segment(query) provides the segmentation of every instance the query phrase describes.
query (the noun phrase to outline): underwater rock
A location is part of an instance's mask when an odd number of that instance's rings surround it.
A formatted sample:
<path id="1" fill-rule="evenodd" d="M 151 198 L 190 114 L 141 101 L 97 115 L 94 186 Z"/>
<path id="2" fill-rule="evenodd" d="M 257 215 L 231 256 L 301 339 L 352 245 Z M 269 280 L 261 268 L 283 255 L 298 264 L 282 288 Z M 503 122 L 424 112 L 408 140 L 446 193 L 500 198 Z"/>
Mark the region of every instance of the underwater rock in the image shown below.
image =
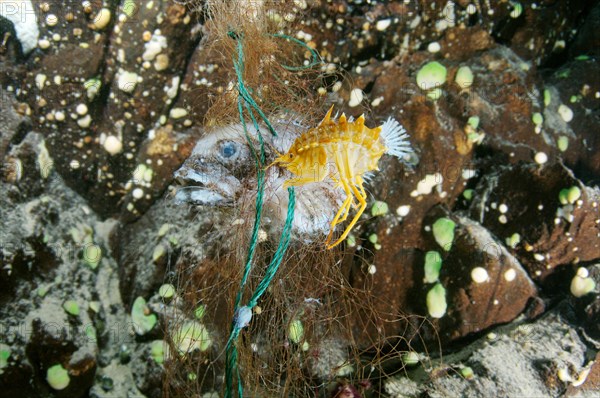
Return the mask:
<path id="1" fill-rule="evenodd" d="M 39 309 L 28 316 L 31 320 L 31 335 L 27 344 L 26 349 L 28 360 L 43 373 L 36 377 L 45 380 L 46 370 L 56 364 L 61 364 L 67 371 L 69 375 L 69 381 L 67 386 L 56 394 L 60 396 L 67 397 L 83 397 L 93 382 L 96 370 L 96 340 L 87 338 L 91 335 L 83 328 L 78 327 L 77 323 L 71 323 L 59 302 L 50 298 L 44 301 Z M 81 322 L 91 328 L 89 318 L 84 317 Z M 44 383 L 38 379 L 38 383 Z"/>
<path id="2" fill-rule="evenodd" d="M 456 215 L 447 216 L 456 221 L 454 236 L 446 251 L 432 236 L 432 224 L 446 214 L 437 209 L 424 218 L 423 251 L 395 246 L 389 243 L 391 238 L 382 233 L 381 250 L 375 250 L 374 261 L 377 271 L 371 274 L 364 268 L 354 269 L 350 275 L 352 285 L 359 288 L 369 287 L 375 296 L 372 303 L 381 313 L 434 315 L 433 309 L 426 307 L 426 297 L 437 282 L 445 289 L 442 313 L 435 312 L 435 317 L 440 319 L 434 322 L 435 333 L 427 326 L 415 329 L 415 325 L 406 327 L 417 319 L 400 317 L 396 322 L 387 322 L 379 327 L 385 328 L 385 334 L 389 335 L 400 329 L 408 340 L 416 332 L 425 340 L 425 344 L 448 344 L 497 325 L 509 322 L 525 311 L 534 302 L 527 316 L 534 316 L 543 311 L 543 305 L 538 299 L 537 289 L 524 268 L 497 237 L 478 223 L 464 216 Z M 429 254 L 438 259 L 441 265 L 432 280 L 424 280 Z M 361 316 L 355 314 L 357 324 L 361 324 Z"/>
<path id="3" fill-rule="evenodd" d="M 478 333 L 494 326 L 512 321 L 525 310 L 528 304 L 538 296 L 536 287 L 516 258 L 508 251 L 504 245 L 480 224 L 465 217 L 451 217 L 456 220 L 456 235 L 451 248 L 447 253 L 439 251 L 442 262 L 439 281 L 447 289 L 446 298 L 448 304 L 447 315 L 441 318 L 436 328 L 442 343 L 453 341 L 467 336 L 472 333 Z M 431 284 L 424 283 L 423 290 L 431 288 Z M 433 242 L 431 250 L 439 250 Z M 543 308 L 538 308 L 537 313 L 541 312 Z M 430 218 L 431 222 L 436 218 Z"/>
<path id="4" fill-rule="evenodd" d="M 560 103 L 554 90 L 550 96 L 550 101 L 547 105 L 543 102 L 548 96 L 540 88 L 535 70 L 508 48 L 482 44 L 483 54 L 461 45 L 461 50 L 474 74 L 474 83 L 467 90 L 452 82 L 460 63 L 461 56 L 458 52 L 442 63 L 449 68 L 449 75 L 440 98 L 432 104 L 415 100 L 420 91 L 406 71 L 406 67 L 388 64 L 363 67 L 357 81 L 373 72 L 371 98 L 377 99 L 377 111 L 385 113 L 399 106 L 405 112 L 398 118 L 404 123 L 420 153 L 420 162 L 415 168 L 415 174 L 397 172 L 394 164 L 386 164 L 385 172 L 390 178 L 376 178 L 370 188 L 376 199 L 386 201 L 391 209 L 397 209 L 397 213 L 377 218 L 374 225 L 365 224 L 364 238 L 375 232 L 376 244 L 372 245 L 365 239 L 363 245 L 367 248 L 366 259 L 355 266 L 354 282 L 357 286 L 372 285 L 383 301 L 390 300 L 390 308 L 414 309 L 409 298 L 414 294 L 413 269 L 420 267 L 423 262 L 422 256 L 410 254 L 415 246 L 427 251 L 421 232 L 424 216 L 432 206 L 442 202 L 451 208 L 456 204 L 469 203 L 472 193 L 469 188 L 461 200 L 457 196 L 467 187 L 472 188 L 481 175 L 496 173 L 498 163 L 538 162 L 554 164 L 556 157 L 562 157 L 571 164 L 599 164 L 593 160 L 596 137 L 586 137 L 594 128 L 595 119 L 582 116 L 590 112 L 581 109 L 571 123 L 564 122 L 558 111 Z M 565 153 L 560 144 L 561 135 L 565 135 L 565 126 L 582 132 L 567 135 L 574 148 Z M 363 262 L 375 264 L 377 272 L 370 276 L 359 270 Z M 500 234 L 498 230 L 485 224 L 495 236 L 505 240 L 515 236 L 515 232 Z M 592 242 L 581 243 L 587 254 L 598 250 Z M 583 102 L 592 101 L 595 84 L 591 83 Z M 428 195 L 410 195 L 420 186 L 432 193 Z M 523 223 L 519 218 L 519 225 L 532 229 L 540 220 Z M 577 71 L 589 70 L 584 61 L 578 61 Z M 543 204 L 542 197 L 547 201 L 551 194 L 545 193 L 535 206 Z M 513 176 L 506 180 L 506 185 L 520 177 Z M 420 64 L 415 53 L 411 64 Z M 536 112 L 542 114 L 541 123 L 535 117 Z M 565 89 L 570 83 L 570 79 L 563 79 Z M 583 173 L 587 176 L 595 174 L 588 169 Z M 526 183 L 532 190 L 535 185 L 530 181 Z M 590 237 L 596 236 L 597 232 L 590 232 Z M 405 269 L 399 276 L 398 268 Z M 478 219 L 473 212 L 471 218 Z"/>
<path id="5" fill-rule="evenodd" d="M 415 85 L 417 73 L 410 68 L 389 63 L 380 64 L 375 61 L 357 76 L 357 82 L 365 86 L 372 85 L 370 97 L 381 114 L 393 113 L 397 107 L 403 108 L 403 114 L 398 117 L 426 156 L 421 156 L 421 161 L 427 170 L 434 169 L 446 177 L 447 171 L 443 164 L 449 156 L 455 158 L 454 150 L 467 157 L 458 159 L 455 169 L 465 166 L 483 173 L 493 168 L 499 163 L 512 163 L 536 161 L 553 163 L 561 159 L 584 181 L 589 181 L 598 172 L 598 139 L 593 133 L 598 127 L 598 119 L 592 115 L 597 100 L 596 93 L 600 90 L 599 73 L 592 73 L 598 65 L 591 59 L 575 59 L 547 78 L 509 48 L 497 46 L 469 54 L 467 59 L 448 58 L 440 62 L 448 69 L 448 76 L 438 99 L 434 101 L 421 94 L 428 94 Z M 458 69 L 467 67 L 471 70 L 473 80 L 468 87 L 462 87 L 457 80 Z M 433 57 L 415 53 L 410 55 L 410 64 L 420 67 Z M 432 106 L 428 113 L 429 118 L 433 115 L 438 124 L 421 119 L 420 101 Z M 447 137 L 437 144 L 421 139 L 429 132 Z M 477 158 L 474 162 L 469 161 L 469 156 Z M 442 159 L 432 165 L 432 159 Z M 452 136 L 445 130 L 454 131 Z"/>
<path id="6" fill-rule="evenodd" d="M 405 336 L 417 333 L 425 340 L 425 344 L 434 346 L 439 343 L 445 346 L 462 338 L 479 333 L 494 326 L 509 322 L 525 311 L 532 302 L 536 303 L 529 316 L 534 316 L 543 310 L 543 305 L 537 301 L 538 291 L 526 271 L 500 240 L 480 224 L 460 214 L 448 214 L 437 207 L 423 217 L 421 250 L 403 248 L 393 245 L 393 235 L 387 235 L 381 229 L 381 250 L 376 250 L 373 259 L 378 271 L 371 275 L 355 270 L 351 275 L 352 284 L 357 287 L 368 286 L 375 294 L 376 298 L 372 303 L 382 312 L 430 315 L 441 319 L 433 321 L 435 332 L 427 325 L 415 330 L 407 331 L 404 322 L 385 322 L 386 334 L 394 334 L 394 328 L 403 328 Z M 454 224 L 450 238 L 434 237 L 436 220 L 447 219 Z M 443 303 L 430 303 L 429 293 L 439 284 L 444 290 Z M 438 264 L 436 273 L 426 277 L 428 264 L 433 258 Z M 438 307 L 428 308 L 430 304 Z"/>
<path id="7" fill-rule="evenodd" d="M 524 164 L 517 167 L 504 167 L 485 176 L 477 187 L 473 202 L 470 208 L 470 216 L 478 221 L 500 239 L 511 239 L 516 233 L 519 238 L 512 244 L 515 255 L 527 270 L 531 278 L 543 284 L 546 280 L 559 266 L 597 260 L 600 256 L 600 242 L 598 238 L 600 231 L 599 217 L 600 195 L 597 188 L 586 187 L 563 165 L 542 166 L 531 164 Z"/>
<path id="8" fill-rule="evenodd" d="M 549 5 L 524 2 L 489 1 L 482 3 L 459 1 L 433 0 L 424 5 L 417 2 L 392 2 L 381 4 L 338 0 L 322 4 L 306 2 L 307 7 L 302 33 L 315 43 L 326 43 L 324 57 L 326 62 L 340 62 L 344 68 L 355 65 L 371 57 L 386 59 L 405 56 L 416 48 L 460 57 L 477 40 L 476 35 L 468 34 L 456 45 L 451 45 L 454 37 L 460 36 L 471 29 L 483 31 L 496 42 L 512 47 L 521 57 L 537 65 L 544 64 L 562 55 L 565 50 L 565 44 L 574 37 L 579 23 L 592 6 L 583 0 L 571 0 Z"/>
<path id="9" fill-rule="evenodd" d="M 186 73 L 182 76 L 181 80 L 173 108 L 180 108 L 187 109 L 188 113 L 184 118 L 180 118 L 185 126 L 187 120 L 191 121 L 193 126 L 202 126 L 209 123 L 214 123 L 218 125 L 223 124 L 224 120 L 218 118 L 210 121 L 204 120 L 208 110 L 213 104 L 212 100 L 218 98 L 231 87 L 227 87 L 231 77 L 231 71 L 223 66 L 230 63 L 231 59 L 225 59 L 225 54 L 219 54 L 209 48 L 201 41 L 190 56 L 187 66 Z"/>
<path id="10" fill-rule="evenodd" d="M 405 397 L 405 391 L 411 391 L 413 397 L 425 394 L 432 397 L 464 396 L 560 396 L 564 391 L 579 392 L 584 396 L 594 396 L 596 379 L 581 377 L 591 369 L 597 375 L 596 363 L 591 362 L 586 356 L 587 347 L 573 327 L 563 320 L 562 312 L 569 311 L 562 307 L 530 323 L 518 322 L 497 328 L 491 333 L 453 353 L 445 353 L 442 359 L 433 354 L 424 361 L 424 366 L 413 371 L 408 370 L 405 375 L 395 376 L 384 382 L 386 392 L 393 397 Z M 467 366 L 472 372 L 463 371 Z"/>
<path id="11" fill-rule="evenodd" d="M 29 128 L 31 122 L 27 115 L 28 110 L 27 106 L 16 101 L 14 94 L 9 92 L 3 87 L 0 93 L 0 99 L 2 106 L 2 111 L 0 114 L 0 132 L 0 159 L 2 159 L 2 164 L 3 180 L 7 179 L 6 174 L 13 172 L 14 168 L 9 163 L 6 157 L 8 152 L 13 145 L 18 145 L 24 137 Z"/>
<path id="12" fill-rule="evenodd" d="M 597 30 L 599 5 L 579 0 L 531 2 L 487 1 L 376 2 L 335 0 L 286 2 L 286 12 L 264 9 L 272 23 L 292 22 L 280 30 L 316 49 L 324 62 L 313 69 L 300 99 L 319 114 L 319 99 L 355 116 L 367 111 L 367 120 L 382 121 L 390 115 L 403 122 L 418 153 L 409 169 L 390 157 L 382 159 L 381 170 L 369 185 L 369 208 L 348 239 L 343 263 L 336 252 L 317 247 L 340 203 L 330 189 L 314 190 L 308 204 L 298 188 L 298 212 L 289 256 L 264 297 L 239 347 L 268 374 L 273 363 L 298 366 L 283 376 L 310 375 L 301 383 L 321 382 L 338 369 L 336 394 L 356 394 L 349 379 L 364 371 L 345 362 L 349 351 L 372 347 L 388 337 L 404 339 L 392 351 L 423 341 L 427 346 L 460 348 L 478 334 L 505 322 L 515 323 L 488 340 L 466 348 L 459 360 L 425 369 L 427 378 L 399 391 L 405 395 L 427 385 L 429 396 L 522 395 L 595 394 L 599 366 L 584 359 L 585 347 L 565 318 L 548 317 L 520 326 L 516 315 L 535 316 L 544 308 L 540 300 L 569 300 L 571 321 L 592 347 L 600 339 L 598 289 L 598 176 L 600 169 L 598 94 L 600 90 Z M 217 156 L 222 147 L 210 144 L 217 127 L 238 122 L 235 110 L 223 108 L 204 119 L 215 98 L 236 105 L 237 93 L 230 54 L 219 54 L 206 39 L 207 19 L 195 3 L 150 1 L 142 7 L 134 2 L 47 2 L 35 3 L 40 38 L 33 49 L 3 17 L 0 21 L 0 157 L 2 164 L 0 207 L 0 360 L 0 395 L 23 396 L 57 395 L 107 397 L 134 395 L 160 396 L 165 369 L 149 351 L 149 339 L 159 339 L 171 320 L 158 290 L 164 282 L 176 284 L 173 302 L 192 307 L 204 291 L 213 301 L 205 316 L 213 323 L 216 359 L 231 322 L 232 310 L 251 231 L 255 189 L 254 164 L 246 149 L 244 163 L 226 164 Z M 285 216 L 287 193 L 277 187 L 290 176 L 275 166 L 268 171 L 268 192 L 256 263 L 248 285 L 254 285 L 274 249 L 274 240 Z M 205 206 L 201 196 L 193 206 L 175 204 L 172 199 L 186 190 L 170 188 L 174 170 L 187 184 L 208 168 L 212 186 L 228 206 Z M 129 306 L 141 296 L 158 320 L 144 337 L 133 334 Z M 254 63 L 261 80 L 273 82 L 263 65 L 283 66 L 272 48 Z M 221 367 L 209 363 L 192 365 L 204 373 L 211 388 L 220 388 Z M 438 88 L 418 87 L 416 81 L 425 64 L 435 66 Z M 68 372 L 68 382 L 48 383 L 46 371 L 57 365 Z M 285 328 L 293 316 L 301 317 L 302 333 Z M 285 110 L 286 90 L 281 91 L 274 107 Z M 254 94 L 268 94 L 269 86 L 249 85 Z M 266 147 L 271 161 L 271 144 L 280 152 L 290 147 L 272 141 Z M 198 383 L 184 373 L 181 389 Z M 265 382 L 258 370 L 246 382 Z M 438 329 L 427 327 L 419 315 L 425 315 Z M 232 180 L 230 197 L 220 189 Z M 348 347 L 346 337 L 351 333 L 357 347 Z M 235 144 L 245 142 L 238 126 Z M 586 282 L 569 290 L 577 276 Z M 190 316 L 198 308 L 177 308 Z M 304 53 L 289 64 L 308 60 Z M 301 115 L 313 124 L 315 115 Z M 119 220 L 97 221 L 114 215 Z"/>
<path id="13" fill-rule="evenodd" d="M 572 42 L 568 47 L 569 57 L 575 57 L 580 56 L 585 54 L 591 56 L 596 56 L 600 55 L 600 38 L 597 33 L 600 28 L 600 4 L 597 3 L 591 6 L 582 24 L 578 27 L 577 34 Z"/>
<path id="14" fill-rule="evenodd" d="M 131 363 L 132 371 L 136 385 L 143 394 L 149 398 L 160 398 L 164 396 L 162 386 L 163 388 L 163 383 L 162 379 L 164 371 L 164 368 L 152 357 L 151 353 L 150 344 L 146 344 L 134 352 Z"/>
<path id="15" fill-rule="evenodd" d="M 217 234 L 209 233 L 213 227 L 219 228 L 219 214 L 216 212 L 199 216 L 183 211 L 181 207 L 171 202 L 167 202 L 161 206 L 154 206 L 135 222 L 121 225 L 113 231 L 110 237 L 111 253 L 120 265 L 118 270 L 120 283 L 119 287 L 123 301 L 129 309 L 137 296 L 147 298 L 154 294 L 165 281 L 167 270 L 172 268 L 181 254 L 182 247 L 187 248 L 191 263 L 200 261 L 204 256 L 205 246 L 214 245 Z M 162 226 L 169 228 L 163 234 L 159 233 Z M 198 240 L 198 236 L 204 236 L 202 240 Z"/>
<path id="16" fill-rule="evenodd" d="M 570 42 L 576 34 L 581 20 L 586 17 L 593 4 L 584 0 L 569 0 L 559 2 L 539 4 L 524 1 L 520 2 L 516 1 L 505 3 L 503 8 L 498 2 L 493 6 L 495 13 L 491 18 L 495 20 L 491 25 L 496 42 L 505 43 L 509 46 L 521 57 L 538 66 L 544 66 L 551 64 L 565 55 L 566 49 L 566 43 Z"/>
<path id="17" fill-rule="evenodd" d="M 459 68 L 466 65 L 455 61 L 442 61 L 449 71 L 439 99 L 433 101 L 416 84 L 415 76 L 410 76 L 406 68 L 391 64 L 379 65 L 380 73 L 374 82 L 371 94 L 371 98 L 380 98 L 377 107 L 377 112 L 393 114 L 404 124 L 419 155 L 419 162 L 412 172 L 398 168 L 393 162 L 384 162 L 385 172 L 375 178 L 370 188 L 376 199 L 386 201 L 391 209 L 409 208 L 409 213 L 398 217 L 388 216 L 381 219 L 386 222 L 379 227 L 377 233 L 381 240 L 387 240 L 382 246 L 399 245 L 406 247 L 422 247 L 423 243 L 420 237 L 421 219 L 432 206 L 442 203 L 451 208 L 468 185 L 489 168 L 501 161 L 506 162 L 531 161 L 536 153 L 544 152 L 549 158 L 558 151 L 547 144 L 544 137 L 535 133 L 531 116 L 534 100 L 528 96 L 534 76 L 534 71 L 521 69 L 522 62 L 510 49 L 500 47 L 479 53 L 474 53 L 468 64 L 474 76 L 474 82 L 467 88 L 461 87 L 453 81 Z M 395 115 L 396 108 L 404 109 L 401 115 Z M 480 153 L 493 153 L 493 157 L 481 156 Z M 418 54 L 411 56 L 417 61 Z"/>
<path id="18" fill-rule="evenodd" d="M 42 11 L 40 21 L 40 42 L 31 61 L 19 98 L 30 105 L 35 128 L 44 135 L 51 155 L 56 161 L 55 167 L 69 185 L 88 200 L 91 207 L 104 217 L 117 214 L 121 205 L 135 216 L 161 195 L 165 187 L 165 176 L 155 172 L 154 181 L 136 181 L 134 174 L 139 164 L 156 170 L 162 163 L 168 168 L 171 158 L 178 164 L 177 144 L 181 139 L 167 133 L 161 134 L 160 127 L 167 121 L 177 129 L 182 129 L 185 119 L 170 119 L 172 102 L 176 95 L 187 60 L 199 38 L 191 33 L 197 14 L 176 3 L 151 2 L 143 8 L 129 1 L 127 9 L 113 5 L 111 9 L 99 7 L 98 3 L 70 4 L 51 2 Z M 159 139 L 170 150 L 152 153 L 147 143 L 154 141 L 154 150 Z M 129 196 L 123 201 L 123 195 L 137 188 L 143 189 L 142 198 Z M 145 199 L 137 208 L 136 200 Z M 148 135 L 155 128 L 157 133 Z M 170 177 L 171 170 L 165 174 Z"/>
<path id="19" fill-rule="evenodd" d="M 20 138 L 18 143 L 16 142 L 12 143 L 2 165 L 3 180 L 7 182 L 7 189 L 6 194 L 11 196 L 16 202 L 23 202 L 29 199 L 34 198 L 42 194 L 50 179 L 55 178 L 54 165 L 54 161 L 50 156 L 46 147 L 46 142 L 40 134 L 31 132 Z"/>
<path id="20" fill-rule="evenodd" d="M 100 223 L 81 197 L 69 189 L 56 171 L 50 171 L 46 179 L 42 179 L 36 160 L 39 156 L 41 136 L 30 132 L 21 143 L 12 147 L 10 152 L 22 157 L 25 164 L 30 164 L 28 157 L 33 157 L 30 170 L 25 170 L 23 174 L 35 177 L 39 182 L 30 186 L 42 191 L 31 197 L 26 195 L 28 187 L 0 182 L 1 190 L 10 194 L 0 195 L 0 284 L 2 288 L 0 294 L 2 326 L 0 330 L 0 342 L 10 347 L 10 355 L 1 378 L 5 392 L 19 391 L 12 395 L 29 396 L 48 395 L 52 385 L 64 388 L 56 396 L 84 396 L 96 381 L 95 374 L 118 349 L 118 344 L 127 341 L 129 331 L 118 293 L 116 265 L 108 253 L 106 235 L 114 223 Z M 68 380 L 60 379 L 48 384 L 46 372 L 57 365 L 67 370 Z M 125 389 L 133 388 L 131 382 Z"/>
<path id="21" fill-rule="evenodd" d="M 600 96 L 600 64 L 593 58 L 583 53 L 575 57 L 548 76 L 544 82 L 544 98 L 546 102 L 543 113 L 544 120 L 542 128 L 542 132 L 548 141 L 559 150 L 559 155 L 567 167 L 574 171 L 575 175 L 585 183 L 597 183 L 597 177 L 600 173 L 600 139 L 596 133 L 600 128 L 600 118 L 597 113 L 597 106 Z"/>

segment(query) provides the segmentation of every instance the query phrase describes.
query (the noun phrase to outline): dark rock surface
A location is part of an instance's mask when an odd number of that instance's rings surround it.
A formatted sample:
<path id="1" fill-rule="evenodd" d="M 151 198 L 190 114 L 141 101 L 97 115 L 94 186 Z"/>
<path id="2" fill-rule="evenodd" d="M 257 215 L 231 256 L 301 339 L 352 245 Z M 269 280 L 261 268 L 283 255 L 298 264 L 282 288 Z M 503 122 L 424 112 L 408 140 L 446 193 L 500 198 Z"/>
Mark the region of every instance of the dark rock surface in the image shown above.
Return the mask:
<path id="1" fill-rule="evenodd" d="M 557 164 L 553 166 L 543 167 L 531 165 L 512 168 L 496 175 L 491 174 L 483 180 L 471 208 L 471 216 L 497 236 L 506 239 L 516 233 L 520 236 L 521 243 L 515 248 L 517 256 L 533 278 L 542 282 L 557 267 L 562 265 L 583 263 L 595 260 L 600 252 L 600 241 L 598 237 L 600 226 L 598 222 L 600 197 L 598 190 L 583 186 L 567 168 Z M 559 197 L 560 191 L 574 187 L 582 193 L 573 203 L 561 203 Z M 503 213 L 498 207 L 504 204 L 507 210 Z"/>
<path id="2" fill-rule="evenodd" d="M 490 232 L 478 223 L 467 218 L 459 217 L 457 221 L 457 231 L 453 248 L 442 261 L 441 284 L 447 288 L 448 316 L 441 319 L 439 330 L 442 341 L 454 339 L 485 330 L 494 325 L 510 322 L 523 312 L 530 300 L 537 298 L 537 289 L 519 262 L 504 246 L 502 242 L 494 239 Z"/>
<path id="3" fill-rule="evenodd" d="M 317 300 L 336 302 L 347 287 L 367 292 L 370 301 L 325 307 L 341 320 L 336 326 L 355 331 L 357 350 L 368 349 L 381 336 L 400 336 L 399 350 L 419 350 L 422 365 L 402 377 L 383 380 L 373 387 L 354 386 L 364 375 L 337 374 L 332 380 L 349 394 L 386 392 L 392 396 L 594 396 L 598 392 L 600 335 L 600 190 L 600 80 L 597 1 L 485 1 L 375 2 L 334 0 L 289 2 L 285 13 L 271 15 L 289 23 L 284 31 L 320 52 L 323 76 L 312 84 L 329 105 L 356 117 L 365 111 L 369 126 L 394 116 L 405 126 L 416 153 L 408 167 L 386 157 L 368 188 L 369 207 L 341 253 L 302 252 L 302 242 L 294 242 L 284 275 L 264 298 L 262 321 L 273 319 L 272 345 L 282 352 L 291 349 L 284 326 L 300 305 L 303 316 L 329 316 Z M 189 155 L 197 137 L 222 120 L 204 118 L 214 98 L 236 98 L 230 59 L 212 48 L 202 2 L 152 1 L 143 4 L 126 0 L 119 2 L 33 2 L 32 18 L 24 19 L 33 38 L 24 36 L 5 7 L 0 22 L 0 396 L 118 397 L 133 396 L 159 397 L 163 392 L 167 354 L 156 355 L 152 342 L 161 341 L 175 311 L 179 321 L 188 319 L 200 290 L 223 293 L 205 317 L 213 317 L 213 339 L 226 342 L 232 299 L 226 295 L 237 288 L 241 271 L 224 267 L 244 257 L 253 214 L 240 214 L 239 209 L 191 208 L 172 204 L 173 173 Z M 341 366 L 348 350 L 340 336 L 309 349 L 312 382 Z M 443 64 L 447 73 L 437 100 L 416 84 L 420 69 L 432 60 Z M 47 370 L 58 363 L 69 373 L 69 383 L 62 391 L 51 388 L 46 379 Z M 451 246 L 441 244 L 432 227 L 442 216 L 455 224 Z M 442 260 L 439 275 L 426 277 L 425 261 L 434 250 Z M 159 289 L 166 281 L 181 289 L 170 302 L 159 295 Z M 457 84 L 459 69 L 469 67 L 474 77 L 471 85 Z M 374 200 L 386 202 L 390 211 L 375 217 L 369 212 Z M 274 244 L 265 232 L 260 259 L 267 259 Z M 336 360 L 318 360 L 326 344 Z M 142 314 L 132 314 L 135 301 L 143 298 Z M 318 105 L 317 95 L 311 92 L 301 100 Z M 192 374 L 184 374 L 183 386 L 194 385 Z M 255 357 L 267 362 L 272 353 L 261 351 Z M 306 268 L 321 263 L 331 266 L 325 271 Z M 209 351 L 217 359 L 223 347 L 214 345 Z M 337 285 L 319 286 L 322 281 L 343 280 Z M 208 384 L 221 386 L 218 374 Z"/>
<path id="4" fill-rule="evenodd" d="M 200 38 L 191 32 L 199 16 L 178 3 L 151 2 L 149 7 L 128 3 L 132 8 L 125 10 L 120 7 L 102 8 L 100 3 L 90 3 L 89 8 L 58 2 L 48 2 L 48 9 L 39 15 L 42 20 L 53 14 L 59 22 L 52 26 L 42 22 L 40 26 L 40 40 L 50 41 L 49 47 L 38 50 L 31 57 L 19 97 L 31 105 L 31 116 L 36 129 L 46 137 L 50 154 L 55 160 L 55 166 L 70 187 L 89 200 L 92 208 L 104 217 L 118 214 L 119 207 L 138 216 L 164 191 L 166 179 L 181 160 L 175 148 L 180 139 L 175 132 L 185 125 L 185 118 L 171 112 L 189 56 Z M 134 173 L 140 164 L 157 170 L 150 181 L 136 179 Z M 146 190 L 139 199 L 126 194 L 137 188 Z M 155 137 L 153 146 L 148 143 L 148 135 Z M 106 20 L 107 24 L 101 27 L 94 22 Z"/>

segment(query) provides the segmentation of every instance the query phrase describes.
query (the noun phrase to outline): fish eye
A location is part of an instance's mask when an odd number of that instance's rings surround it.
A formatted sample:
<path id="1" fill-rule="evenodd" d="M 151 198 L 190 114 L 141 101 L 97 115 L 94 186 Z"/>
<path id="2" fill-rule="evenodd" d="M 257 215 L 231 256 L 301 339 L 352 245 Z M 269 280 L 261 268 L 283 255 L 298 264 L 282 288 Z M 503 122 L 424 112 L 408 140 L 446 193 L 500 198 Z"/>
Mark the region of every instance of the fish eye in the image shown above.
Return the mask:
<path id="1" fill-rule="evenodd" d="M 225 159 L 230 159 L 234 158 L 238 151 L 238 149 L 236 145 L 237 144 L 232 141 L 226 141 L 222 143 L 221 142 L 220 151 L 220 155 Z"/>

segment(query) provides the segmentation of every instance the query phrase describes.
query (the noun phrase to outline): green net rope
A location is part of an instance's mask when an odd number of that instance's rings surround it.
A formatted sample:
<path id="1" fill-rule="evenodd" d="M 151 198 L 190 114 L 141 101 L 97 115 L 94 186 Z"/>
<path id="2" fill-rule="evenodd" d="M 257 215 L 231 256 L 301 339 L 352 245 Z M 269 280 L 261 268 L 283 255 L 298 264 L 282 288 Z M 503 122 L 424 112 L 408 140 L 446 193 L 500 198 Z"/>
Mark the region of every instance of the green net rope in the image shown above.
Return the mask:
<path id="1" fill-rule="evenodd" d="M 266 290 L 273 279 L 280 265 L 289 245 L 295 206 L 295 193 L 293 187 L 288 188 L 289 199 L 286 220 L 277 249 L 265 272 L 265 274 L 245 306 L 241 304 L 244 289 L 249 277 L 258 241 L 258 236 L 263 206 L 263 201 L 265 178 L 265 156 L 264 143 L 255 113 L 259 116 L 272 134 L 277 137 L 276 132 L 266 116 L 252 97 L 250 91 L 245 85 L 243 77 L 244 68 L 243 37 L 233 32 L 229 32 L 229 36 L 237 41 L 237 60 L 233 61 L 238 83 L 238 111 L 241 123 L 247 140 L 256 161 L 257 169 L 257 192 L 254 224 L 244 270 L 237 295 L 235 300 L 234 313 L 230 334 L 226 347 L 226 371 L 225 378 L 226 384 L 225 397 L 232 397 L 233 393 L 234 375 L 237 380 L 237 392 L 239 397 L 243 397 L 243 386 L 237 363 L 238 359 L 237 340 L 242 329 L 250 322 L 252 315 L 252 309 Z M 259 153 L 255 149 L 247 128 L 245 113 L 249 116 L 257 133 L 259 144 Z"/>

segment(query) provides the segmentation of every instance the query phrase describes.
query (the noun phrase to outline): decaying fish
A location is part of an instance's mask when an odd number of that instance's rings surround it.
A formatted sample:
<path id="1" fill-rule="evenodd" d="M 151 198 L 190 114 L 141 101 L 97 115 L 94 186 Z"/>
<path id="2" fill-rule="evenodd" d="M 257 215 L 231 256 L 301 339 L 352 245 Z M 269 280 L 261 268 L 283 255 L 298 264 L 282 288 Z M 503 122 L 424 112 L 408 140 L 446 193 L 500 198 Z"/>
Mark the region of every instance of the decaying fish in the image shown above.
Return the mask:
<path id="1" fill-rule="evenodd" d="M 264 222 L 276 228 L 284 224 L 288 201 L 287 186 L 296 185 L 296 206 L 293 227 L 294 234 L 308 241 L 322 241 L 325 234 L 328 244 L 335 226 L 345 220 L 356 197 L 360 206 L 353 219 L 340 238 L 328 247 L 334 247 L 345 238 L 366 206 L 366 197 L 362 183 L 366 173 L 377 169 L 378 160 L 385 152 L 402 159 L 412 152 L 405 133 L 399 124 L 391 119 L 382 126 L 371 129 L 365 127 L 363 116 L 355 121 L 342 115 L 338 124 L 331 121 L 331 110 L 317 128 L 309 129 L 296 123 L 280 121 L 273 124 L 279 136 L 274 138 L 266 129 L 260 132 L 266 143 L 267 161 L 273 161 L 272 167 L 267 168 L 264 198 Z M 202 205 L 223 206 L 254 202 L 257 185 L 254 159 L 241 125 L 230 125 L 213 130 L 198 141 L 190 156 L 175 174 L 176 179 L 184 186 L 177 190 L 175 201 Z M 354 171 L 350 177 L 341 172 L 340 167 L 351 163 Z M 252 139 L 256 141 L 256 132 L 251 128 Z M 320 155 L 321 158 L 309 159 L 308 155 Z M 291 153 L 297 159 L 288 159 Z M 330 133 L 334 127 L 337 135 Z M 347 142 L 338 142 L 345 137 Z M 320 175 L 306 176 L 318 172 Z M 294 167 L 302 163 L 302 168 Z"/>
<path id="2" fill-rule="evenodd" d="M 181 186 L 176 191 L 175 198 L 177 202 L 208 206 L 233 206 L 244 205 L 252 210 L 257 188 L 256 164 L 241 125 L 235 124 L 214 129 L 202 137 L 196 144 L 190 156 L 174 176 Z M 323 235 L 327 234 L 331 220 L 344 199 L 344 192 L 332 183 L 300 187 L 296 191 L 296 205 L 292 230 L 296 237 L 308 241 L 322 240 Z M 283 187 L 285 180 L 292 178 L 292 174 L 284 168 L 272 167 L 266 171 L 264 198 L 264 210 L 262 222 L 266 225 L 276 228 L 282 226 L 285 221 L 288 202 L 288 192 Z M 274 126 L 279 136 L 274 138 L 266 129 L 260 130 L 264 139 L 267 161 L 272 161 L 277 155 L 276 151 L 285 152 L 291 144 L 306 128 L 293 123 L 275 122 Z M 248 131 L 254 141 L 255 148 L 259 148 L 255 128 L 249 127 Z"/>

